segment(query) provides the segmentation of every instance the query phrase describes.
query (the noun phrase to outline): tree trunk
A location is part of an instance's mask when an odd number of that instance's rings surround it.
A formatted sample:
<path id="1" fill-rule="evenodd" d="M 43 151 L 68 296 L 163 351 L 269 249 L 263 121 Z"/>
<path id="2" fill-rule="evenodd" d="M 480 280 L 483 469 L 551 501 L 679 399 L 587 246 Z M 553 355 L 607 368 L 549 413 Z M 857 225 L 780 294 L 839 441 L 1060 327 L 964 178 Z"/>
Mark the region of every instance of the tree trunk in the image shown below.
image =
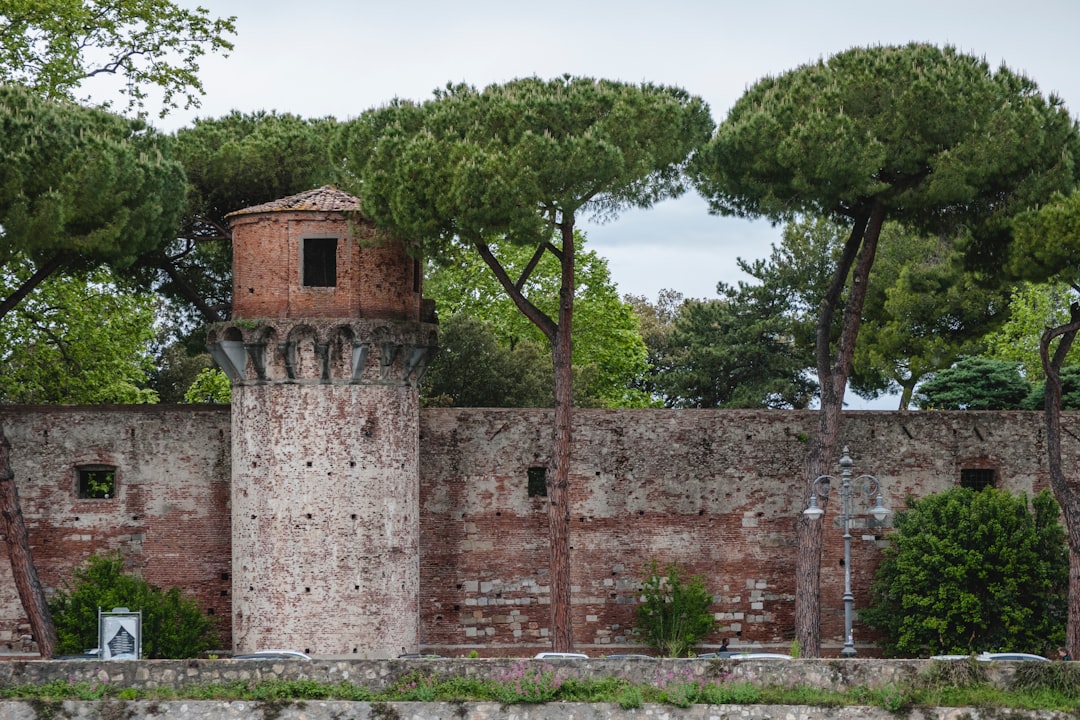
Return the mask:
<path id="1" fill-rule="evenodd" d="M 1052 489 L 1065 517 L 1069 552 L 1068 616 L 1066 630 L 1066 646 L 1073 658 L 1080 649 L 1080 489 L 1066 480 L 1062 466 L 1061 447 L 1061 408 L 1062 390 L 1060 370 L 1080 328 L 1080 305 L 1073 303 L 1071 307 L 1070 323 L 1045 330 L 1040 341 L 1040 353 L 1046 379 L 1045 400 L 1044 407 L 1047 435 L 1048 467 Z M 1057 336 L 1061 338 L 1051 357 L 1050 345 Z"/>
<path id="2" fill-rule="evenodd" d="M 557 226 L 561 232 L 562 250 L 546 244 L 542 247 L 516 283 L 511 279 L 487 245 L 477 244 L 477 250 L 520 311 L 541 330 L 551 343 L 554 374 L 555 415 L 552 439 L 553 453 L 546 477 L 549 529 L 550 636 L 553 652 L 571 652 L 574 648 L 571 602 L 569 477 L 572 439 L 573 377 L 572 372 L 572 330 L 575 283 L 575 265 L 574 216 L 568 214 Z M 561 266 L 558 317 L 554 322 L 521 294 L 521 289 L 542 251 L 552 251 L 558 258 Z"/>
<path id="3" fill-rule="evenodd" d="M 851 368 L 868 282 L 885 213 L 884 206 L 877 202 L 862 216 L 856 219 L 821 306 L 816 331 L 816 357 L 821 394 L 818 433 L 808 455 L 805 491 L 801 502 L 805 504 L 810 496 L 815 478 L 828 473 L 832 463 L 839 458 L 838 450 L 844 395 Z M 800 513 L 796 522 L 795 613 L 795 638 L 803 657 L 820 657 L 820 570 L 825 523 L 824 517 L 814 522 Z M 835 316 L 851 274 L 851 285 L 843 311 L 840 336 L 834 352 L 832 341 Z M 827 510 L 827 498 L 819 498 L 820 507 Z"/>
<path id="4" fill-rule="evenodd" d="M 549 506 L 551 617 L 552 649 L 557 652 L 572 652 L 574 648 L 571 599 L 569 475 L 571 455 L 573 390 L 572 385 L 572 326 L 574 293 L 575 253 L 572 221 L 562 224 L 562 273 L 557 330 L 552 342 L 555 394 L 555 419 L 553 431 L 554 444 L 551 470 L 547 484 Z"/>
<path id="5" fill-rule="evenodd" d="M 14 475 L 10 462 L 10 444 L 0 425 L 0 528 L 6 542 L 15 585 L 21 602 L 30 622 L 32 632 L 42 658 L 48 659 L 53 656 L 56 644 L 56 633 L 41 585 L 38 579 L 29 544 L 28 535 L 21 511 Z"/>

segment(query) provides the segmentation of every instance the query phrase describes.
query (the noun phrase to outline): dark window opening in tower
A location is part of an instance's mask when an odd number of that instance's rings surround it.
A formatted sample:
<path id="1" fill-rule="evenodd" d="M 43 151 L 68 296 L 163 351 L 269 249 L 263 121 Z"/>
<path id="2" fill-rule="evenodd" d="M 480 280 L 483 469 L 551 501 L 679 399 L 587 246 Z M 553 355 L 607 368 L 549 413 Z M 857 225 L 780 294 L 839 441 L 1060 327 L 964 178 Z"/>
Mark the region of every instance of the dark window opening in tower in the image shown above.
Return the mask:
<path id="1" fill-rule="evenodd" d="M 308 238 L 303 241 L 302 273 L 303 279 L 303 285 L 309 287 L 336 287 L 336 270 L 337 238 Z"/>

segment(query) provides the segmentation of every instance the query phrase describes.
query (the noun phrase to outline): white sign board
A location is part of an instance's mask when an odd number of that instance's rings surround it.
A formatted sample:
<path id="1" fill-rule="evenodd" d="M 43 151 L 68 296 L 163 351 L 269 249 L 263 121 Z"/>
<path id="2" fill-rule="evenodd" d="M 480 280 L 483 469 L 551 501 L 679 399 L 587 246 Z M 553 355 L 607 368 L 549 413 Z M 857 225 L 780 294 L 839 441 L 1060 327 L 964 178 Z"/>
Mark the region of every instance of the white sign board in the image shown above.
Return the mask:
<path id="1" fill-rule="evenodd" d="M 99 611 L 99 655 L 100 659 L 124 660 L 141 659 L 141 612 L 129 612 L 124 608 L 118 608 L 109 613 Z"/>

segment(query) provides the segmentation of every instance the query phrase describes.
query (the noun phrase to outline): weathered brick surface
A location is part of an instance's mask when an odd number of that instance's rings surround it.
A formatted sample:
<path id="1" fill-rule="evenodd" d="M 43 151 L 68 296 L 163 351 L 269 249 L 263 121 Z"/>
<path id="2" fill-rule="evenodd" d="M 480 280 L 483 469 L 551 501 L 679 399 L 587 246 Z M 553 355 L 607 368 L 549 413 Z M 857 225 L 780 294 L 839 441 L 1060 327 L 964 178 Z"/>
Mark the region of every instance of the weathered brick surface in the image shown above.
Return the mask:
<path id="1" fill-rule="evenodd" d="M 227 647 L 230 642 L 231 577 L 230 556 L 230 415 L 228 407 L 130 406 L 85 406 L 16 407 L 0 408 L 0 419 L 12 445 L 12 464 L 40 579 L 49 594 L 69 579 L 70 571 L 95 552 L 121 550 L 134 571 L 155 585 L 179 585 L 191 593 L 202 607 L 214 613 Z M 30 632 L 11 579 L 5 543 L 0 544 L 0 650 L 20 649 L 19 637 Z M 76 467 L 85 464 L 103 464 L 117 466 L 118 496 L 105 500 L 78 499 Z"/>
<path id="2" fill-rule="evenodd" d="M 233 219 L 233 318 L 282 318 L 286 317 L 341 318 L 372 317 L 414 320 L 419 318 L 421 303 L 419 263 L 408 257 L 402 244 L 387 241 L 369 225 L 347 220 L 342 214 L 306 211 L 280 212 L 240 215 Z M 302 240 L 308 238 L 337 237 L 337 287 L 304 287 L 301 281 Z"/>
<path id="3" fill-rule="evenodd" d="M 577 410 L 571 484 L 574 512 L 572 534 L 576 641 L 590 655 L 613 651 L 629 640 L 638 571 L 647 559 L 674 560 L 707 577 L 722 627 L 710 640 L 785 645 L 791 639 L 795 517 L 805 507 L 804 456 L 817 422 L 813 412 L 745 411 Z M 0 415 L 13 446 L 12 458 L 42 580 L 51 589 L 92 550 L 117 547 L 129 551 L 146 578 L 162 585 L 191 585 L 219 617 L 229 615 L 229 543 L 230 432 L 225 408 L 4 408 Z M 542 499 L 527 497 L 527 468 L 545 465 L 550 455 L 550 412 L 539 410 L 420 410 L 419 583 L 420 647 L 450 655 L 479 647 L 484 654 L 528 654 L 547 645 L 548 610 L 546 514 Z M 905 495 L 919 496 L 955 485 L 963 467 L 992 467 L 998 471 L 1000 488 L 1029 493 L 1047 486 L 1043 416 L 1039 413 L 846 413 L 842 442 L 850 446 L 856 471 L 878 475 L 890 508 L 902 509 Z M 829 514 L 822 569 L 822 632 L 827 653 L 839 648 L 842 632 L 843 543 L 834 507 Z M 120 468 L 121 496 L 107 505 L 73 499 L 73 466 L 111 459 Z M 879 557 L 882 531 L 860 516 L 853 531 L 853 586 L 857 608 L 867 600 L 870 577 Z M 0 564 L 0 650 L 26 626 L 4 561 Z M 328 472 L 369 440 L 349 428 L 350 447 L 315 446 L 301 449 Z M 1066 412 L 1065 468 L 1074 474 L 1080 463 L 1080 415 Z M 856 622 L 856 640 L 861 654 L 869 653 L 867 630 Z M 316 417 L 327 417 L 330 406 L 316 406 Z"/>
<path id="4" fill-rule="evenodd" d="M 418 461 L 417 396 L 414 388 L 400 385 L 268 384 L 233 387 L 233 501 L 234 643 L 239 652 L 272 647 L 298 648 L 312 654 L 355 654 L 362 657 L 394 657 L 417 647 L 419 574 L 418 555 Z"/>

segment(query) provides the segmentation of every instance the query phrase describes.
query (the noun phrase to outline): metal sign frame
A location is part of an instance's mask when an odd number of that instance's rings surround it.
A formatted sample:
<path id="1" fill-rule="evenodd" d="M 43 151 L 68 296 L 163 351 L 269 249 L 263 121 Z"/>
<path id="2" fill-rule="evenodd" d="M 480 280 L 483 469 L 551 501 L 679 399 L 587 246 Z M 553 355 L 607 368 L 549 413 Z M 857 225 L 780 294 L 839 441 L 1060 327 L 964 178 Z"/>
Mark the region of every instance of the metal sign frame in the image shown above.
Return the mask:
<path id="1" fill-rule="evenodd" d="M 99 607 L 98 620 L 99 658 L 106 660 L 136 660 L 141 659 L 142 632 L 142 611 L 131 612 L 126 608 L 114 608 L 112 612 L 103 612 Z"/>

